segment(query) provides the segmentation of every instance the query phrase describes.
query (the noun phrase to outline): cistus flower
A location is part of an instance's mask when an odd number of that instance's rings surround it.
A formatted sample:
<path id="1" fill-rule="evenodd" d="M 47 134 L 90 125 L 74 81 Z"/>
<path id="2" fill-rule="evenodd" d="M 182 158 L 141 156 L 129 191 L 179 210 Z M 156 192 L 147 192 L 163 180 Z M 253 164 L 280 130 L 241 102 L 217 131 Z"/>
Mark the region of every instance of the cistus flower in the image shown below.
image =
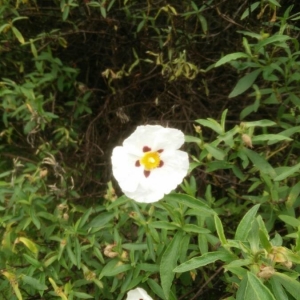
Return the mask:
<path id="1" fill-rule="evenodd" d="M 135 288 L 137 289 L 131 290 L 127 293 L 127 296 L 126 300 L 153 300 L 147 293 L 144 289 L 140 288 Z"/>
<path id="2" fill-rule="evenodd" d="M 184 134 L 179 130 L 171 128 L 167 128 L 157 125 L 147 125 L 145 126 L 138 126 L 136 130 L 123 142 L 123 146 L 118 146 L 114 148 L 112 155 L 112 162 L 113 174 L 118 182 L 120 187 L 126 196 L 138 202 L 150 203 L 158 201 L 163 198 L 164 195 L 169 193 L 179 185 L 187 173 L 189 165 L 188 155 L 185 151 L 177 150 L 184 144 Z"/>

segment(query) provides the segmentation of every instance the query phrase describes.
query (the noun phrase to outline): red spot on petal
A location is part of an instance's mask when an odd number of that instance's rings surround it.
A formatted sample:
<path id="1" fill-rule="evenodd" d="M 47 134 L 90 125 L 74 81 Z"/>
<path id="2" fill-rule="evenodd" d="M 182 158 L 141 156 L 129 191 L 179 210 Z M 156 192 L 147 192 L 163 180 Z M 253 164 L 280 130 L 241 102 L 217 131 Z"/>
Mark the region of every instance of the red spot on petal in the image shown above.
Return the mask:
<path id="1" fill-rule="evenodd" d="M 140 161 L 138 159 L 135 163 L 135 165 L 136 167 L 140 167 Z"/>
<path id="2" fill-rule="evenodd" d="M 144 146 L 143 148 L 143 152 L 147 152 L 151 151 L 151 148 L 147 146 Z"/>
<path id="3" fill-rule="evenodd" d="M 157 150 L 158 153 L 162 153 L 164 150 L 165 149 L 161 149 Z"/>
<path id="4" fill-rule="evenodd" d="M 161 160 L 158 166 L 159 168 L 163 166 L 164 164 L 165 163 Z"/>
<path id="5" fill-rule="evenodd" d="M 146 178 L 149 177 L 150 173 L 150 171 L 146 170 L 144 170 L 144 175 Z"/>

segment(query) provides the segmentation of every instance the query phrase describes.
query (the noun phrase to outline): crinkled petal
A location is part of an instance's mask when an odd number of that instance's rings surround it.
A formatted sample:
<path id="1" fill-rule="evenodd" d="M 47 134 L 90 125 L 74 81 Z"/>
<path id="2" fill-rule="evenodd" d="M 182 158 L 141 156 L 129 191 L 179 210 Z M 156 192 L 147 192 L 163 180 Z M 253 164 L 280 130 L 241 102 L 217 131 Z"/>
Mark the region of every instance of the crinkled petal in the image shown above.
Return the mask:
<path id="1" fill-rule="evenodd" d="M 147 183 L 149 185 L 157 190 L 161 191 L 165 194 L 169 193 L 177 187 L 183 180 L 183 179 L 187 174 L 189 166 L 189 161 L 187 153 L 180 150 L 173 151 L 169 151 L 161 154 L 161 158 L 164 163 L 163 166 L 152 171 L 150 175 L 147 179 L 149 179 Z"/>
<path id="2" fill-rule="evenodd" d="M 184 143 L 184 134 L 179 130 L 171 128 L 167 128 L 157 125 L 147 125 L 145 126 L 138 126 L 134 133 L 123 142 L 123 147 L 116 147 L 113 151 L 112 157 L 113 173 L 121 188 L 125 195 L 138 202 L 142 202 L 149 203 L 158 201 L 162 199 L 164 195 L 169 193 L 178 186 L 186 175 L 189 167 L 188 154 L 177 149 Z M 146 145 L 153 151 L 159 151 L 162 162 L 161 166 L 150 171 L 145 175 L 144 167 L 139 161 L 144 154 L 143 149 Z"/>
<path id="3" fill-rule="evenodd" d="M 123 190 L 124 194 L 129 198 L 141 203 L 151 203 L 156 202 L 160 200 L 164 197 L 164 193 L 161 190 L 148 188 L 143 186 L 139 185 L 137 189 L 135 191 L 131 192 L 129 192 L 125 190 Z"/>
<path id="4" fill-rule="evenodd" d="M 180 148 L 184 143 L 184 135 L 180 130 L 173 128 L 164 128 L 162 127 L 159 134 L 156 135 L 154 140 L 153 141 L 153 146 L 154 150 L 157 150 L 162 149 L 165 151 L 172 150 L 176 150 Z"/>
<path id="5" fill-rule="evenodd" d="M 183 145 L 184 141 L 184 135 L 180 130 L 172 128 L 165 128 L 159 125 L 146 125 L 144 126 L 138 126 L 136 130 L 123 142 L 123 146 L 125 147 L 127 152 L 139 156 L 143 154 L 142 150 L 144 146 L 148 146 L 154 151 L 162 149 L 164 150 L 173 149 L 173 150 L 178 149 Z"/>
<path id="6" fill-rule="evenodd" d="M 135 288 L 137 289 L 132 290 L 127 293 L 127 296 L 126 300 L 153 300 L 144 289 L 140 288 Z"/>
<path id="7" fill-rule="evenodd" d="M 112 168 L 113 174 L 120 186 L 122 190 L 126 190 L 127 191 L 132 192 L 136 190 L 143 175 L 143 167 L 136 167 L 135 164 L 139 157 L 133 155 L 128 153 L 123 147 L 118 146 L 113 149 L 112 158 Z"/>
<path id="8" fill-rule="evenodd" d="M 169 193 L 177 187 L 181 183 L 183 179 L 187 174 L 189 166 L 188 154 L 180 150 L 162 152 L 161 158 L 164 163 L 161 168 L 157 168 L 151 171 L 149 177 L 142 176 L 136 189 L 137 190 L 126 190 L 126 187 L 123 191 L 127 197 L 131 198 L 138 202 L 150 203 L 158 201 L 162 199 L 164 195 Z"/>

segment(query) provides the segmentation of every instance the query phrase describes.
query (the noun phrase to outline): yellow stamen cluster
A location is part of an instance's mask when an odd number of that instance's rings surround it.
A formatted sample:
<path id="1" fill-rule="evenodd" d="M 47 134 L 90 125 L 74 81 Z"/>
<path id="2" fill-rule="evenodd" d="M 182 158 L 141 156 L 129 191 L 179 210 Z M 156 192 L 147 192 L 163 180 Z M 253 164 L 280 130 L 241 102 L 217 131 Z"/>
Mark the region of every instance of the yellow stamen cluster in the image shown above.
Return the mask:
<path id="1" fill-rule="evenodd" d="M 149 151 L 151 152 L 146 152 L 140 160 L 140 163 L 144 166 L 145 170 L 151 170 L 156 168 L 159 167 L 160 163 L 160 156 L 158 152 L 153 152 Z"/>

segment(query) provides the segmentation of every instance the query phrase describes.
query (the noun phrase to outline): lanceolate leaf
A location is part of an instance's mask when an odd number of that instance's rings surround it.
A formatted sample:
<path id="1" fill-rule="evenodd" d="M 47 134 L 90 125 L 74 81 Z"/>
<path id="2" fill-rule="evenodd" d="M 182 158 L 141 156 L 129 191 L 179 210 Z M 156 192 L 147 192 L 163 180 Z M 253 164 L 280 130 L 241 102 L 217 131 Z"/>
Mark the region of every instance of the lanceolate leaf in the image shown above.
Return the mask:
<path id="1" fill-rule="evenodd" d="M 236 60 L 242 58 L 249 58 L 249 55 L 245 53 L 241 52 L 238 52 L 234 53 L 226 55 L 223 57 L 217 62 L 216 61 L 215 67 L 218 67 L 222 65 L 231 61 Z"/>
<path id="2" fill-rule="evenodd" d="M 166 249 L 162 257 L 160 267 L 160 275 L 162 288 L 164 292 L 166 299 L 170 299 L 169 298 L 170 291 L 175 274 L 173 270 L 176 265 L 176 263 L 180 254 L 180 245 L 183 234 L 182 231 L 178 231 L 174 236 L 171 242 Z"/>
<path id="3" fill-rule="evenodd" d="M 251 230 L 252 223 L 258 210 L 260 205 L 258 204 L 254 206 L 244 215 L 244 216 L 238 226 L 235 235 L 235 240 L 244 241 L 246 241 L 250 230 Z"/>
<path id="4" fill-rule="evenodd" d="M 256 127 L 267 127 L 276 125 L 276 123 L 270 120 L 264 119 L 263 120 L 248 122 L 244 122 L 244 123 L 247 128 Z"/>
<path id="5" fill-rule="evenodd" d="M 300 168 L 300 163 L 298 163 L 298 164 L 292 167 L 288 168 L 288 170 L 284 172 L 283 172 L 274 178 L 274 181 L 280 181 L 285 179 L 290 176 L 294 175 L 295 173 L 299 172 Z"/>
<path id="6" fill-rule="evenodd" d="M 239 80 L 233 90 L 229 95 L 228 97 L 231 98 L 235 97 L 241 94 L 251 87 L 261 72 L 261 69 L 257 69 L 247 74 Z"/>
<path id="7" fill-rule="evenodd" d="M 204 147 L 212 156 L 219 160 L 223 160 L 226 154 L 221 150 L 209 144 L 205 144 Z"/>
<path id="8" fill-rule="evenodd" d="M 265 174 L 267 174 L 272 178 L 276 177 L 276 173 L 272 166 L 271 166 L 265 158 L 261 156 L 257 153 L 256 152 L 246 148 L 244 148 L 243 151 L 247 156 L 256 168 L 261 172 Z"/>
<path id="9" fill-rule="evenodd" d="M 272 277 L 276 283 L 278 283 L 282 285 L 295 299 L 299 299 L 300 295 L 300 284 L 297 280 L 292 278 L 285 274 L 276 272 Z"/>
<path id="10" fill-rule="evenodd" d="M 220 219 L 216 214 L 214 217 L 215 225 L 217 232 L 219 238 L 222 245 L 228 244 L 227 243 L 227 241 L 225 236 L 223 227 L 222 223 Z"/>
<path id="11" fill-rule="evenodd" d="M 274 279 L 274 277 L 271 277 L 269 280 L 270 283 L 272 287 L 272 291 L 276 299 L 285 300 L 289 300 L 289 299 L 284 289 L 281 284 Z"/>
<path id="12" fill-rule="evenodd" d="M 247 272 L 247 274 L 243 279 L 241 283 L 237 292 L 236 300 L 276 300 L 270 291 L 253 273 L 249 272 Z"/>
<path id="13" fill-rule="evenodd" d="M 211 263 L 213 263 L 218 260 L 225 261 L 229 261 L 235 259 L 233 255 L 226 251 L 217 251 L 215 252 L 209 252 L 202 255 L 203 256 L 193 258 L 178 266 L 174 269 L 174 272 L 180 273 L 189 271 L 207 265 Z"/>
<path id="14" fill-rule="evenodd" d="M 253 137 L 252 140 L 252 142 L 261 141 L 268 141 L 268 144 L 273 144 L 277 142 L 285 140 L 289 141 L 293 140 L 292 139 L 286 136 L 278 134 L 261 134 L 263 135 L 258 135 Z"/>
<path id="15" fill-rule="evenodd" d="M 185 194 L 178 194 L 172 193 L 174 194 L 169 194 L 164 197 L 164 201 L 165 200 L 168 202 L 176 201 L 177 202 L 198 211 L 202 211 L 204 215 L 205 214 L 209 214 L 213 215 L 215 214 L 214 210 L 213 210 L 201 200 Z"/>

